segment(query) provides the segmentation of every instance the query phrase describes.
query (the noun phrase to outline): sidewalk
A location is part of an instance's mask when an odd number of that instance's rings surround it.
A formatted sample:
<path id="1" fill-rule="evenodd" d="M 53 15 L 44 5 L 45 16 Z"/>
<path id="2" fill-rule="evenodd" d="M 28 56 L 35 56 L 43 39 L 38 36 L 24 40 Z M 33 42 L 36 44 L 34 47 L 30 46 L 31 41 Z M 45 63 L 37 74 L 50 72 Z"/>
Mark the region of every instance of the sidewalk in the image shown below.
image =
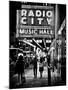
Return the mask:
<path id="1" fill-rule="evenodd" d="M 30 79 L 34 79 L 33 69 L 29 69 L 31 70 L 28 70 L 28 73 L 26 70 L 25 75 L 26 80 Z M 47 78 L 48 76 L 47 67 L 44 67 L 44 70 L 42 76 L 43 78 Z M 37 78 L 40 78 L 39 65 L 39 63 L 37 63 Z"/>
<path id="2" fill-rule="evenodd" d="M 39 87 L 43 86 L 41 87 L 49 85 L 48 84 L 48 74 L 47 67 L 44 67 L 44 71 L 43 72 L 41 80 L 40 78 L 39 67 L 39 63 L 36 65 L 38 65 L 37 70 L 37 78 L 34 78 L 33 71 L 33 69 L 27 69 L 25 70 L 25 74 L 26 82 L 20 86 L 18 86 L 18 75 L 16 74 L 12 77 L 11 82 L 12 87 L 14 87 L 19 88 L 17 87 L 21 88 L 20 87 L 24 88 L 33 87 Z M 51 80 L 53 84 L 54 82 L 54 80 L 55 82 L 58 76 L 57 70 L 54 71 L 56 72 L 52 72 L 51 70 Z M 60 77 L 60 76 L 59 75 L 59 77 Z"/>
<path id="3" fill-rule="evenodd" d="M 25 73 L 26 83 L 24 83 L 21 87 L 27 88 L 28 87 L 37 87 L 41 86 L 45 85 L 43 86 L 47 85 L 48 80 L 47 77 L 47 68 L 45 66 L 44 70 L 45 69 L 42 76 L 44 77 L 41 79 L 40 78 L 39 67 L 37 70 L 37 78 L 34 78 L 33 69 L 29 69 L 25 70 Z M 13 87 L 17 87 L 18 83 L 18 74 L 15 74 L 11 79 L 11 84 Z"/>

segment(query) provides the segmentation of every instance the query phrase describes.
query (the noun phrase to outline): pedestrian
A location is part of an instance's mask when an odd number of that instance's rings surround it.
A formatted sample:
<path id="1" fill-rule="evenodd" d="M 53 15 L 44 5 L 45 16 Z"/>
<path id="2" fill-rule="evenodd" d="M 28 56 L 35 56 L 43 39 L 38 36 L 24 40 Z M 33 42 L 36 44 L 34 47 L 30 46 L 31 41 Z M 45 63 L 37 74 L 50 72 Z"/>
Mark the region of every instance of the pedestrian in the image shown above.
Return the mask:
<path id="1" fill-rule="evenodd" d="M 16 63 L 16 71 L 18 75 L 18 80 L 19 84 L 22 84 L 22 80 L 25 80 L 24 76 L 23 78 L 24 72 L 24 63 L 23 54 L 22 54 L 18 57 L 18 61 Z"/>
<path id="2" fill-rule="evenodd" d="M 40 74 L 40 78 L 42 78 L 42 74 L 44 69 L 43 57 L 40 58 L 39 68 Z"/>
<path id="3" fill-rule="evenodd" d="M 50 87 L 51 83 L 51 75 L 50 64 L 50 55 L 49 52 L 47 56 L 48 68 L 48 84 Z"/>
<path id="4" fill-rule="evenodd" d="M 36 54 L 33 60 L 33 66 L 34 78 L 38 77 L 37 76 L 37 57 Z"/>

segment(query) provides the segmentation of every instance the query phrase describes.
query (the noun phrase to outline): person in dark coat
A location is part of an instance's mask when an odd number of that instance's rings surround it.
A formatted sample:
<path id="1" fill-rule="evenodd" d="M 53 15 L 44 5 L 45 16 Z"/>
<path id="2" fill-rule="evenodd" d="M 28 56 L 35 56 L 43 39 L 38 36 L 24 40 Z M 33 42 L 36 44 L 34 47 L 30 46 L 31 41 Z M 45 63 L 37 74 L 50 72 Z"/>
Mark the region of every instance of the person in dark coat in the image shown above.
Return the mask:
<path id="1" fill-rule="evenodd" d="M 44 69 L 43 57 L 40 58 L 39 68 L 40 74 L 40 78 L 42 78 L 42 74 Z"/>
<path id="2" fill-rule="evenodd" d="M 34 78 L 38 77 L 37 76 L 37 56 L 35 56 L 33 62 L 33 66 Z"/>
<path id="3" fill-rule="evenodd" d="M 20 85 L 22 82 L 23 77 L 22 76 L 24 73 L 24 62 L 23 57 L 24 56 L 20 55 L 16 64 L 16 71 L 18 74 L 18 80 Z"/>

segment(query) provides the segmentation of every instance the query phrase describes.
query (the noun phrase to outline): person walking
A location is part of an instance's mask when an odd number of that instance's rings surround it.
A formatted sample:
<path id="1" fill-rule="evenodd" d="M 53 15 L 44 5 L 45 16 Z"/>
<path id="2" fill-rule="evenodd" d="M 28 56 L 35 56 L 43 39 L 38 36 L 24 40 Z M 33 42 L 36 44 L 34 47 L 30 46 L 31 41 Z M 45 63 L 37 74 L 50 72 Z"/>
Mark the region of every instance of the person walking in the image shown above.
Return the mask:
<path id="1" fill-rule="evenodd" d="M 23 54 L 18 57 L 18 61 L 16 63 L 16 70 L 18 74 L 18 80 L 19 84 L 22 84 L 22 80 L 24 80 L 24 76 L 23 78 L 24 72 L 24 63 Z"/>
<path id="2" fill-rule="evenodd" d="M 34 78 L 38 77 L 37 76 L 37 56 L 35 55 L 33 62 L 33 66 Z"/>
<path id="3" fill-rule="evenodd" d="M 42 56 L 40 59 L 39 68 L 40 74 L 40 78 L 42 78 L 42 74 L 44 69 L 43 58 Z"/>

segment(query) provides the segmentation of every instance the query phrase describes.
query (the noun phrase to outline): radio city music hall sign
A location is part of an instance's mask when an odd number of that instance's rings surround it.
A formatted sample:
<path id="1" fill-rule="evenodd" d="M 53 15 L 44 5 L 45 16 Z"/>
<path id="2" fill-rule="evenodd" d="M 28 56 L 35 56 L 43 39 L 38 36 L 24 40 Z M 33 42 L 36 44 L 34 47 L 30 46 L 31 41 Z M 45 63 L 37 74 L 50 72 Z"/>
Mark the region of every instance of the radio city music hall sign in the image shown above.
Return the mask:
<path id="1" fill-rule="evenodd" d="M 38 7 L 38 6 L 34 8 L 35 7 L 32 7 L 28 8 L 26 4 L 26 8 L 22 8 L 19 13 L 21 14 L 19 14 L 20 16 L 19 20 L 20 19 L 19 23 L 20 21 L 19 25 L 20 23 L 20 28 L 19 33 L 22 34 L 27 34 L 25 35 L 29 34 L 28 35 L 32 34 L 33 36 L 33 34 L 36 35 L 42 35 L 40 34 L 47 35 L 45 34 L 50 35 L 50 34 L 53 35 L 54 33 L 54 8 L 53 7 L 49 8 L 48 6 L 43 8 L 43 5 L 42 8 Z"/>

